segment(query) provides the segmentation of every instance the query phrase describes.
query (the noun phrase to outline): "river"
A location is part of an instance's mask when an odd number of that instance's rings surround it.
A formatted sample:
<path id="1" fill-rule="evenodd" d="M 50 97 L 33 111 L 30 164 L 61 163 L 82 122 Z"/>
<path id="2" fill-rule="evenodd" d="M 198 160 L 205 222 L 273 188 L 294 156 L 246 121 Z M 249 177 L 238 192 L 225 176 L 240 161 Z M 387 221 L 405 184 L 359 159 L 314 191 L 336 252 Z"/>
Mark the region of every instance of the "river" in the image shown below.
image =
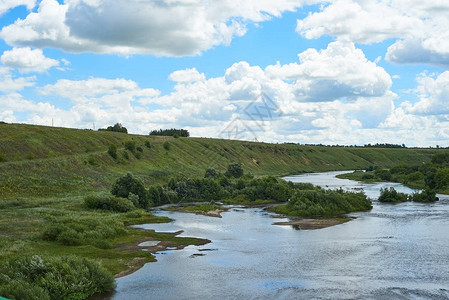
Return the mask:
<path id="1" fill-rule="evenodd" d="M 358 191 L 362 189 L 373 201 L 372 211 L 349 214 L 357 218 L 347 223 L 319 230 L 297 230 L 290 226 L 271 225 L 276 221 L 287 221 L 286 217 L 274 220 L 273 215 L 259 208 L 234 208 L 217 218 L 185 213 L 160 211 L 156 213 L 175 219 L 172 223 L 142 225 L 138 227 L 172 232 L 184 229 L 182 236 L 191 236 L 211 239 L 211 243 L 200 247 L 190 246 L 182 250 L 162 252 L 156 255 L 158 262 L 148 264 L 133 274 L 117 279 L 117 289 L 111 299 L 324 299 L 449 299 L 449 197 L 440 195 L 440 201 L 432 204 L 411 203 L 393 204 L 383 204 L 376 201 L 380 188 L 393 186 L 399 191 L 409 193 L 414 191 L 396 183 L 363 184 L 353 181 L 334 178 L 341 171 L 285 177 L 294 182 L 308 182 L 328 188 L 341 188 Z"/>

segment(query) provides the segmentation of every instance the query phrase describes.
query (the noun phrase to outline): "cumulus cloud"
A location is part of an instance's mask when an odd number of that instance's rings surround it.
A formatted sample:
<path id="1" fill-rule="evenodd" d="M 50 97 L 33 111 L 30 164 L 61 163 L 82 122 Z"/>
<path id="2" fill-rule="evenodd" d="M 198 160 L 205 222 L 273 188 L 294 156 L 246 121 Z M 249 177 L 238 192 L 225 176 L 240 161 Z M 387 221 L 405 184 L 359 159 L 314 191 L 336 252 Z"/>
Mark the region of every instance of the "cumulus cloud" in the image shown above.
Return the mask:
<path id="1" fill-rule="evenodd" d="M 427 74 L 422 74 L 417 78 L 418 84 L 416 91 L 419 97 L 419 101 L 413 104 L 406 102 L 403 105 L 407 112 L 418 115 L 427 115 L 442 116 L 446 119 L 448 119 L 449 111 L 449 70 L 435 77 Z"/>
<path id="2" fill-rule="evenodd" d="M 393 0 L 389 1 L 373 0 L 356 1 L 352 0 L 336 0 L 329 3 L 318 12 L 310 14 L 305 18 L 297 21 L 297 32 L 306 38 L 313 39 L 326 35 L 335 36 L 339 39 L 368 44 L 379 42 L 389 39 L 399 39 L 388 50 L 386 60 L 397 63 L 421 63 L 432 64 L 447 67 L 449 63 L 449 3 L 445 1 Z"/>
<path id="3" fill-rule="evenodd" d="M 169 79 L 175 82 L 182 83 L 188 83 L 198 81 L 203 81 L 205 80 L 205 76 L 203 73 L 199 73 L 196 68 L 192 68 L 192 69 L 179 70 L 174 72 L 169 75 Z"/>
<path id="4" fill-rule="evenodd" d="M 0 16 L 7 12 L 9 10 L 18 6 L 26 6 L 30 11 L 35 5 L 36 0 L 0 0 Z"/>
<path id="5" fill-rule="evenodd" d="M 234 37 L 245 34 L 247 23 L 265 21 L 273 17 L 279 17 L 284 11 L 293 11 L 307 1 L 284 0 L 276 1 L 263 1 L 253 0 L 241 2 L 237 6 L 234 1 L 178 0 L 149 1 L 131 0 L 105 0 L 101 1 L 73 0 L 60 4 L 55 0 L 42 0 L 37 11 L 29 14 L 25 19 L 19 19 L 13 24 L 4 27 L 0 33 L 0 37 L 12 46 L 52 47 L 62 49 L 69 52 L 86 52 L 132 54 L 136 53 L 173 56 L 194 55 L 218 45 L 228 45 Z"/>
<path id="6" fill-rule="evenodd" d="M 59 61 L 49 58 L 45 57 L 42 50 L 38 49 L 33 50 L 28 47 L 25 48 L 14 48 L 10 50 L 4 52 L 0 59 L 4 66 L 13 68 L 17 68 L 20 72 L 24 73 L 28 73 L 33 72 L 42 73 L 53 67 L 59 66 Z"/>
<path id="7" fill-rule="evenodd" d="M 344 97 L 376 97 L 384 95 L 390 88 L 392 84 L 390 76 L 383 68 L 378 66 L 373 62 L 369 61 L 361 50 L 356 48 L 353 43 L 337 41 L 329 44 L 327 49 L 318 51 L 315 49 L 309 49 L 299 55 L 300 64 L 294 63 L 282 66 L 278 64 L 266 68 L 267 73 L 272 77 L 284 79 L 292 79 L 296 80 L 295 87 L 295 94 L 306 101 L 330 101 Z"/>
<path id="8" fill-rule="evenodd" d="M 35 81 L 36 79 L 34 76 L 30 77 L 14 77 L 8 69 L 3 67 L 0 67 L 0 92 L 7 94 L 23 90 L 26 87 L 30 87 L 35 85 Z"/>

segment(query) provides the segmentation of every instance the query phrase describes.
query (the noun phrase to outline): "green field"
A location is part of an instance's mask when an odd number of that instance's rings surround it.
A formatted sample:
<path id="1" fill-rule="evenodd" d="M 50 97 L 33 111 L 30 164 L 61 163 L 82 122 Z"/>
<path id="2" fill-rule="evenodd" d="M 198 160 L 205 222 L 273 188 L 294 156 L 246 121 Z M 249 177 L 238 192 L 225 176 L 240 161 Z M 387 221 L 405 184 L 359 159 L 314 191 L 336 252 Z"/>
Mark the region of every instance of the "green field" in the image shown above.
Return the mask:
<path id="1" fill-rule="evenodd" d="M 117 179 L 130 171 L 147 185 L 158 183 L 165 184 L 170 177 L 185 178 L 202 178 L 206 169 L 211 166 L 223 174 L 231 162 L 240 163 L 246 172 L 251 172 L 256 177 L 267 175 L 278 176 L 308 172 L 359 169 L 375 166 L 387 168 L 400 164 L 418 164 L 430 161 L 432 155 L 443 150 L 435 149 L 398 149 L 308 146 L 288 144 L 274 144 L 201 138 L 178 138 L 129 134 L 14 124 L 0 124 L 0 264 L 11 257 L 36 254 L 58 256 L 74 254 L 99 261 L 109 272 L 116 274 L 140 264 L 155 260 L 151 253 L 140 251 L 132 246 L 143 240 L 162 240 L 166 245 L 179 246 L 205 243 L 198 239 L 179 238 L 169 234 L 162 234 L 129 228 L 125 225 L 133 224 L 170 221 L 142 211 L 138 213 L 119 213 L 87 209 L 83 204 L 83 197 L 92 194 L 107 194 Z M 53 228 L 73 226 L 76 222 L 93 226 L 79 229 L 74 243 L 73 231 L 64 238 L 49 240 L 45 238 Z M 118 230 L 111 232 L 95 223 L 97 219 L 114 225 Z M 112 144 L 117 148 L 117 158 L 113 158 L 107 151 Z M 135 141 L 136 151 L 125 150 L 125 143 Z"/>

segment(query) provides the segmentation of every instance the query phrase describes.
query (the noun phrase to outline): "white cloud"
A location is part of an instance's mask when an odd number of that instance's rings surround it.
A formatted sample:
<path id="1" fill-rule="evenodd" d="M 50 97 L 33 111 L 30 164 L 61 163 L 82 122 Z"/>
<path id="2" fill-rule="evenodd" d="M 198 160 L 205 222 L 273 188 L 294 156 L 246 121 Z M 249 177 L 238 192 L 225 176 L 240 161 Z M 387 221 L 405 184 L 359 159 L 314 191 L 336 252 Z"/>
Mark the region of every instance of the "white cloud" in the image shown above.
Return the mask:
<path id="1" fill-rule="evenodd" d="M 26 6 L 28 10 L 31 10 L 35 5 L 36 0 L 0 0 L 0 16 L 7 12 L 9 10 L 18 6 Z"/>
<path id="2" fill-rule="evenodd" d="M 23 77 L 15 78 L 10 72 L 7 68 L 1 67 L 0 68 L 0 92 L 7 93 L 11 93 L 16 92 L 22 90 L 26 87 L 30 87 L 35 85 L 35 81 L 36 79 L 34 76 L 30 77 Z"/>
<path id="3" fill-rule="evenodd" d="M 21 73 L 28 73 L 33 72 L 42 73 L 53 67 L 59 66 L 59 61 L 49 58 L 45 57 L 41 49 L 32 49 L 28 47 L 25 48 L 14 48 L 10 50 L 4 52 L 0 59 L 4 66 L 13 68 L 17 68 Z"/>
<path id="4" fill-rule="evenodd" d="M 38 11 L 29 14 L 25 19 L 19 19 L 13 24 L 4 27 L 0 33 L 0 37 L 12 46 L 52 47 L 62 49 L 69 52 L 86 52 L 132 54 L 137 53 L 172 56 L 194 55 L 218 45 L 228 45 L 234 37 L 245 34 L 247 23 L 265 21 L 273 17 L 279 17 L 284 11 L 291 11 L 301 6 L 303 2 L 313 2 L 289 0 L 271 1 L 248 0 L 235 5 L 235 1 L 225 0 L 209 1 L 205 0 L 179 1 L 104 0 L 100 1 L 68 0 L 63 5 L 54 0 L 41 0 Z"/>
<path id="5" fill-rule="evenodd" d="M 349 0 L 336 0 L 323 7 L 321 11 L 310 14 L 305 18 L 297 21 L 297 32 L 309 39 L 314 39 L 326 35 L 335 36 L 339 39 L 368 44 L 395 38 L 400 38 L 388 50 L 386 60 L 397 63 L 419 63 L 432 64 L 445 67 L 449 66 L 449 2 L 444 0 L 434 1 L 406 0 L 393 0 L 389 1 L 375 0 L 365 0 L 361 1 Z"/>
<path id="6" fill-rule="evenodd" d="M 337 41 L 329 44 L 327 49 L 318 51 L 314 49 L 309 49 L 299 54 L 300 65 L 295 63 L 282 66 L 278 64 L 266 68 L 266 71 L 271 77 L 285 79 L 295 79 L 295 93 L 299 99 L 304 99 L 304 101 L 330 101 L 344 97 L 376 97 L 384 95 L 390 88 L 392 84 L 389 74 L 382 68 L 378 66 L 373 62 L 367 60 L 363 52 L 355 47 L 353 43 Z"/>
<path id="7" fill-rule="evenodd" d="M 419 97 L 419 101 L 413 104 L 409 102 L 405 102 L 404 105 L 406 111 L 412 114 L 421 115 L 430 115 L 441 116 L 447 120 L 448 120 L 449 110 L 449 71 L 446 71 L 435 78 L 431 75 L 423 74 L 418 77 L 418 86 L 416 90 Z"/>
<path id="8" fill-rule="evenodd" d="M 179 70 L 174 72 L 169 75 L 169 79 L 175 82 L 180 83 L 188 83 L 198 81 L 203 81 L 205 80 L 205 76 L 203 73 L 199 73 L 196 68 L 192 68 L 192 69 Z"/>

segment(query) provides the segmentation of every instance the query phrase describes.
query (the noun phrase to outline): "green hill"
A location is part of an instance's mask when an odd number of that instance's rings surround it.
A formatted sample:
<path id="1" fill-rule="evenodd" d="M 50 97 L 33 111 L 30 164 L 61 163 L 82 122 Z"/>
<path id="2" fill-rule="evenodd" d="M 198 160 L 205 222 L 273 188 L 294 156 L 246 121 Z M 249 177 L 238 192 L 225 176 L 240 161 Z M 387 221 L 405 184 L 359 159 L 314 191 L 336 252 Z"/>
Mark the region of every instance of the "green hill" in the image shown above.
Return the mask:
<path id="1" fill-rule="evenodd" d="M 31 197 L 42 198 L 81 195 L 94 191 L 108 190 L 113 182 L 125 173 L 130 172 L 142 179 L 146 184 L 162 183 L 173 176 L 202 177 L 207 167 L 213 167 L 219 171 L 224 171 L 230 162 L 240 162 L 246 172 L 251 172 L 256 176 L 296 174 L 306 172 L 358 169 L 373 165 L 388 167 L 403 163 L 412 163 L 427 162 L 438 149 L 401 149 L 379 148 L 329 147 L 261 143 L 203 138 L 181 138 L 135 135 L 111 132 L 106 132 L 16 124 L 0 124 L 0 199 L 26 199 Z M 125 149 L 124 144 L 128 141 L 134 141 L 139 149 L 132 152 Z M 114 159 L 108 153 L 109 145 L 116 145 L 118 158 Z"/>

